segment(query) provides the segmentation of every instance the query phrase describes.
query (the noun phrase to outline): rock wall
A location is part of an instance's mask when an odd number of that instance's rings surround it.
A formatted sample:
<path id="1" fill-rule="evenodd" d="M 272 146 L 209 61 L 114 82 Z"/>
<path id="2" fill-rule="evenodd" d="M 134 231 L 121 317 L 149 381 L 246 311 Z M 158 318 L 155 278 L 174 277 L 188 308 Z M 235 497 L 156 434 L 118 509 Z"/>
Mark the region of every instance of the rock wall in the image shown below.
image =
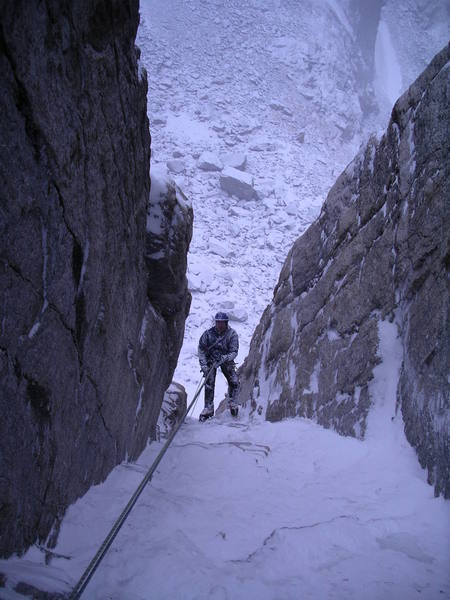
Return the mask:
<path id="1" fill-rule="evenodd" d="M 146 113 L 147 82 L 134 43 L 139 20 L 138 0 L 49 0 L 45 3 L 33 1 L 1 3 L 0 16 L 1 109 L 0 114 L 1 155 L 0 250 L 0 530 L 0 555 L 21 552 L 37 540 L 55 544 L 59 522 L 67 506 L 94 484 L 100 482 L 119 461 L 136 458 L 154 433 L 163 394 L 170 382 L 183 337 L 184 322 L 190 303 L 185 277 L 186 255 L 192 228 L 192 208 L 173 190 L 166 189 L 149 203 L 150 138 Z M 155 211 L 162 216 L 158 235 L 147 229 L 147 221 Z M 159 254 L 151 254 L 154 244 L 159 244 Z"/>
<path id="2" fill-rule="evenodd" d="M 395 105 L 387 132 L 380 141 L 373 139 L 340 176 L 330 192 L 319 217 L 292 247 L 283 266 L 272 303 L 266 309 L 253 337 L 249 354 L 241 370 L 240 403 L 251 402 L 251 407 L 271 421 L 298 415 L 310 418 L 345 435 L 364 438 L 369 410 L 374 401 L 370 389 L 374 367 L 380 362 L 378 327 L 380 319 L 397 323 L 403 346 L 403 359 L 396 397 L 404 418 L 406 436 L 417 452 L 421 464 L 428 469 L 429 482 L 435 485 L 435 493 L 450 496 L 449 467 L 449 388 L 450 356 L 448 271 L 450 222 L 448 73 L 449 47 L 445 47 Z"/>

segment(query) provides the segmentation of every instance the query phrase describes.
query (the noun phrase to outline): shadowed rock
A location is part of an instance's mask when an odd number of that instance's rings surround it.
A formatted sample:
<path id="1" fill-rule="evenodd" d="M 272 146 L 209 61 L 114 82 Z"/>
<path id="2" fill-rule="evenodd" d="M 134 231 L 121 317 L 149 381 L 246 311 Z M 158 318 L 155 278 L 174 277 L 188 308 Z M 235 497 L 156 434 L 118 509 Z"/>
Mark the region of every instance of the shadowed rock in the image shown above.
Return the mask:
<path id="1" fill-rule="evenodd" d="M 0 526 L 0 555 L 22 551 L 38 539 L 54 546 L 64 510 L 93 484 L 101 482 L 115 465 L 128 457 L 135 459 L 155 433 L 156 422 L 165 389 L 171 380 L 183 336 L 185 318 L 190 300 L 185 277 L 186 254 L 191 234 L 191 219 L 177 213 L 177 201 L 169 191 L 162 205 L 170 224 L 157 239 L 164 255 L 156 267 L 147 254 L 152 235 L 146 231 L 149 190 L 150 139 L 146 111 L 147 75 L 139 73 L 134 42 L 139 19 L 138 0 L 50 1 L 43 3 L 2 3 L 0 13 L 1 110 L 0 119 L 2 194 L 0 208 Z"/>

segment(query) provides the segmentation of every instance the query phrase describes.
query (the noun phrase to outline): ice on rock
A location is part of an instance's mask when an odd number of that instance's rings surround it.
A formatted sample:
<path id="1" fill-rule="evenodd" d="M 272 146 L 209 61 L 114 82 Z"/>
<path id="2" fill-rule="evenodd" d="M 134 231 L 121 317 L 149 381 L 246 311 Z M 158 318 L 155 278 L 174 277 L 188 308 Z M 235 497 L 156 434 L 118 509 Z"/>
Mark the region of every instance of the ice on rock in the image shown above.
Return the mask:
<path id="1" fill-rule="evenodd" d="M 245 200 L 257 199 L 258 195 L 254 187 L 253 177 L 250 175 L 232 167 L 225 167 L 220 177 L 220 185 L 223 190 L 229 194 Z"/>
<path id="2" fill-rule="evenodd" d="M 175 160 L 171 160 L 167 161 L 167 168 L 172 172 L 177 174 L 182 173 L 186 170 L 186 165 L 184 161 L 177 159 L 173 159 Z"/>
<path id="3" fill-rule="evenodd" d="M 218 156 L 212 152 L 206 151 L 199 156 L 198 162 L 198 168 L 204 171 L 220 171 L 224 168 L 222 162 Z"/>

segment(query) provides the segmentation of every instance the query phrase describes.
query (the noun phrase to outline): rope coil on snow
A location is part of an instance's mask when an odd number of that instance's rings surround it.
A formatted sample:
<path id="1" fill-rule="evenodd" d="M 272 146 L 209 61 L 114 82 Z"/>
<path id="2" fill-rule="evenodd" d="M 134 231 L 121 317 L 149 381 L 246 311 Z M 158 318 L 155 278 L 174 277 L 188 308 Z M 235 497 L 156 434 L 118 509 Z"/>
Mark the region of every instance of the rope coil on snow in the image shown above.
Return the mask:
<path id="1" fill-rule="evenodd" d="M 179 422 L 172 431 L 163 447 L 160 451 L 138 487 L 106 537 L 70 595 L 69 600 L 78 600 L 81 596 L 86 587 L 115 538 L 131 511 L 140 495 L 149 481 L 150 481 L 156 469 L 174 438 L 177 433 L 184 422 L 186 417 L 195 403 L 209 375 L 214 367 L 212 367 L 200 382 L 192 400 Z"/>

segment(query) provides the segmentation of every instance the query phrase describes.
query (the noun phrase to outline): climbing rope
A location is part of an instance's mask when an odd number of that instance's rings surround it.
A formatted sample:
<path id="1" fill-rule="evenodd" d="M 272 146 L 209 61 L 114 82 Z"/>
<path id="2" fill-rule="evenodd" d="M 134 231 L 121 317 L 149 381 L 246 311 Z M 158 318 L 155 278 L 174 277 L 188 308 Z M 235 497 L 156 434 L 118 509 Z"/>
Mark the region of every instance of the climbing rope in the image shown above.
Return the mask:
<path id="1" fill-rule="evenodd" d="M 174 428 L 140 484 L 125 507 L 101 545 L 98 551 L 77 583 L 70 596 L 69 600 L 78 600 L 98 567 L 101 561 L 112 544 L 119 531 L 130 513 L 140 495 L 149 481 L 181 426 L 184 422 L 189 412 L 196 402 L 199 395 L 206 382 L 207 379 L 214 367 L 212 367 L 201 381 L 198 386 L 192 401 L 184 413 L 178 424 Z"/>

